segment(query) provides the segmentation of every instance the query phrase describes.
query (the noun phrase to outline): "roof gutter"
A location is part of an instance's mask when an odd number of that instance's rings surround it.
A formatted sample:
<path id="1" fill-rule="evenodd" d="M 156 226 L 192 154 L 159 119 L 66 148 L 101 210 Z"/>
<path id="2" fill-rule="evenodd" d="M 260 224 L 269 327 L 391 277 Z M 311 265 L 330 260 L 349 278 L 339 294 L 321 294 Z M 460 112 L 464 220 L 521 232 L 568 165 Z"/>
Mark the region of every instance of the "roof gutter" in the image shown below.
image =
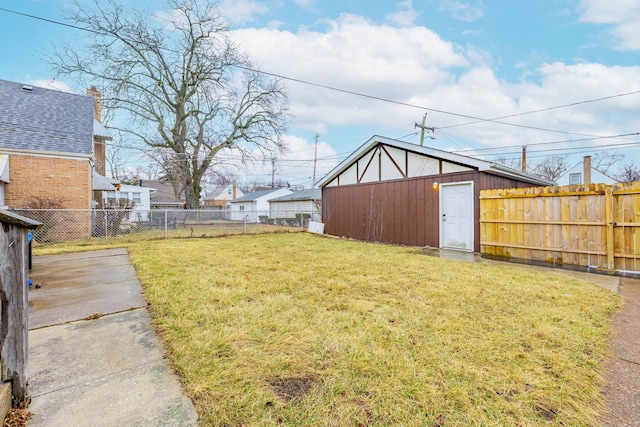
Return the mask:
<path id="1" fill-rule="evenodd" d="M 556 182 L 548 180 L 544 178 L 540 177 L 535 177 L 527 173 L 514 169 L 498 164 L 494 163 L 490 163 L 490 169 L 494 169 L 498 171 L 504 172 L 505 174 L 518 176 L 519 177 L 526 181 L 540 185 L 551 186 L 555 186 Z"/>
<path id="2" fill-rule="evenodd" d="M 0 147 L 0 154 L 15 155 L 29 155 L 42 157 L 61 158 L 73 158 L 84 159 L 88 160 L 92 159 L 92 153 L 75 153 L 65 152 L 45 151 L 22 149 L 15 149 L 4 147 Z"/>

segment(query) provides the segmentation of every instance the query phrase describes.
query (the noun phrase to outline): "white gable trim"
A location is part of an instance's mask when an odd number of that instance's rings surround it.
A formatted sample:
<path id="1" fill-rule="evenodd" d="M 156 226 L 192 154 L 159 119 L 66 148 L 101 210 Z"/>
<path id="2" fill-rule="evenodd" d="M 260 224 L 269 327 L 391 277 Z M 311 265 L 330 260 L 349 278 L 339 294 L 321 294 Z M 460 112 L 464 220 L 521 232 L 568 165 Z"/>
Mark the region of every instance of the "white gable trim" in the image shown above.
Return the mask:
<path id="1" fill-rule="evenodd" d="M 502 166 L 483 160 L 448 152 L 375 135 L 350 155 L 318 182 L 319 187 L 348 184 L 342 181 L 343 173 L 356 164 L 357 183 L 346 180 L 351 184 L 369 182 L 376 171 L 368 171 L 371 164 L 375 163 L 373 158 L 377 152 L 381 159 L 383 154 L 388 158 L 390 163 L 396 165 L 400 175 L 392 179 L 399 179 L 405 177 L 435 175 L 432 168 L 427 167 L 427 162 L 418 162 L 412 166 L 408 166 L 410 156 L 414 160 L 419 156 L 431 158 L 437 161 L 442 161 L 452 165 L 449 169 L 450 171 L 475 170 L 520 180 L 536 186 L 554 185 L 556 183 L 523 172 Z M 400 158 L 398 151 L 406 151 L 404 165 L 397 165 L 396 159 Z M 446 173 L 438 166 L 438 173 Z M 377 170 L 379 178 L 374 181 L 380 181 L 380 171 Z M 363 171 L 361 167 L 367 167 Z"/>

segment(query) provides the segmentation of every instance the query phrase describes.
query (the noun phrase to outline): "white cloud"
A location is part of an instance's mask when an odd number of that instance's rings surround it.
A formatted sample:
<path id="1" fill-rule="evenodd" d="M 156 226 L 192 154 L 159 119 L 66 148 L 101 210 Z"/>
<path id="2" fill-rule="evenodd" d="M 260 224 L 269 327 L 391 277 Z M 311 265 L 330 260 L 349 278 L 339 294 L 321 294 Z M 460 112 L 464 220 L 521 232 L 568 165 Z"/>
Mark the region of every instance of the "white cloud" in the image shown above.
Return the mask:
<path id="1" fill-rule="evenodd" d="M 391 103 L 286 80 L 293 114 L 292 133 L 298 135 L 318 132 L 341 153 L 351 151 L 375 133 L 399 138 L 414 131 L 413 123 L 422 119 L 424 110 L 397 104 L 403 103 L 480 118 L 501 117 L 591 99 L 640 90 L 640 67 L 613 67 L 591 62 L 571 63 L 548 62 L 535 69 L 523 64 L 527 71 L 516 81 L 507 81 L 497 76 L 493 68 L 495 61 L 488 52 L 477 46 L 457 46 L 427 28 L 419 26 L 397 27 L 376 24 L 362 17 L 342 14 L 338 19 L 325 21 L 326 28 L 318 30 L 300 29 L 294 32 L 271 28 L 236 30 L 234 35 L 241 45 L 263 70 L 306 81 L 396 101 Z M 538 128 L 553 129 L 593 135 L 611 135 L 632 132 L 640 127 L 640 119 L 636 113 L 640 108 L 640 94 L 511 118 L 502 121 Z M 582 138 L 577 136 L 486 122 L 472 125 L 458 126 L 475 120 L 430 110 L 426 125 L 442 129 L 436 132 L 437 140 L 428 143 L 437 148 L 510 146 Z M 306 153 L 293 147 L 291 155 L 301 152 L 300 156 L 287 159 L 312 159 L 312 142 L 291 135 L 289 142 L 306 147 Z M 351 129 L 347 137 L 340 129 Z"/>
<path id="2" fill-rule="evenodd" d="M 485 6 L 480 0 L 473 3 L 465 2 L 454 0 L 440 0 L 440 9 L 448 12 L 455 18 L 460 20 L 469 22 L 474 21 L 485 15 Z"/>
<path id="3" fill-rule="evenodd" d="M 580 0 L 578 8 L 581 15 L 579 19 L 581 22 L 600 25 L 607 25 L 608 29 L 614 49 L 624 51 L 631 51 L 640 50 L 640 33 L 638 30 L 638 22 L 640 22 L 640 3 L 636 0 Z"/>
<path id="4" fill-rule="evenodd" d="M 468 66 L 468 59 L 451 43 L 444 41 L 432 31 L 423 27 L 397 28 L 386 26 L 378 26 L 363 18 L 351 15 L 342 15 L 339 19 L 327 22 L 327 27 L 324 32 L 301 29 L 296 33 L 274 29 L 245 29 L 236 31 L 235 35 L 249 54 L 264 70 L 320 84 L 390 99 L 407 100 L 416 94 L 425 92 L 452 79 L 450 70 Z M 324 126 L 336 124 L 370 124 L 378 121 L 377 115 L 381 109 L 389 108 L 389 104 L 294 82 L 285 82 L 289 88 L 291 103 L 297 126 L 314 131 L 322 130 Z M 387 121 L 393 126 L 394 117 L 389 117 Z"/>
<path id="5" fill-rule="evenodd" d="M 390 14 L 385 17 L 385 21 L 393 25 L 404 27 L 413 26 L 419 14 L 413 7 L 412 0 L 405 0 L 398 3 L 396 11 Z"/>
<path id="6" fill-rule="evenodd" d="M 295 0 L 296 5 L 305 9 L 310 9 L 314 6 L 315 0 Z"/>
<path id="7" fill-rule="evenodd" d="M 241 24 L 253 21 L 254 17 L 257 15 L 265 15 L 269 13 L 269 8 L 266 3 L 256 0 L 224 0 L 219 6 L 222 12 L 232 23 Z"/>

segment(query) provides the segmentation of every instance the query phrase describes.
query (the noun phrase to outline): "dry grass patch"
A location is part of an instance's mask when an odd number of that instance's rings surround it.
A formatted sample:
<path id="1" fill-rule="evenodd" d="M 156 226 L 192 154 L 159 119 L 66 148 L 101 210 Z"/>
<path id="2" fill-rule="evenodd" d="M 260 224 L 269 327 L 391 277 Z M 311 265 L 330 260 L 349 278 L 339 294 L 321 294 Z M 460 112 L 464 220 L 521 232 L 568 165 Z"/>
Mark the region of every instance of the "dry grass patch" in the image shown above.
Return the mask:
<path id="1" fill-rule="evenodd" d="M 331 426 L 385 425 L 462 426 L 597 426 L 602 409 L 602 363 L 606 356 L 610 317 L 620 303 L 617 295 L 594 285 L 551 272 L 540 273 L 504 265 L 463 263 L 419 255 L 416 249 L 334 240 L 306 234 L 281 234 L 198 240 L 145 241 L 128 247 L 166 346 L 199 413 L 202 426 L 326 425 Z"/>

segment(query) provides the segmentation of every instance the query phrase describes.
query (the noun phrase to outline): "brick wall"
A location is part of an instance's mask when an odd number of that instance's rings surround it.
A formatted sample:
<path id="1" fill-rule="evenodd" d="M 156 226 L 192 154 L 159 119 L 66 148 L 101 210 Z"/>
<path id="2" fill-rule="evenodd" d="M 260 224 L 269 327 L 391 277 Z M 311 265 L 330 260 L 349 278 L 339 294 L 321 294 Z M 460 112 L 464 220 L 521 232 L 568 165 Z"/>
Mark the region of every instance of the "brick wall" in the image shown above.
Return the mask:
<path id="1" fill-rule="evenodd" d="M 70 159 L 40 156 L 22 155 L 12 155 L 9 158 L 10 183 L 5 185 L 5 204 L 12 207 L 19 208 L 25 207 L 36 197 L 55 199 L 61 202 L 64 209 L 91 209 L 91 167 L 88 159 Z"/>

